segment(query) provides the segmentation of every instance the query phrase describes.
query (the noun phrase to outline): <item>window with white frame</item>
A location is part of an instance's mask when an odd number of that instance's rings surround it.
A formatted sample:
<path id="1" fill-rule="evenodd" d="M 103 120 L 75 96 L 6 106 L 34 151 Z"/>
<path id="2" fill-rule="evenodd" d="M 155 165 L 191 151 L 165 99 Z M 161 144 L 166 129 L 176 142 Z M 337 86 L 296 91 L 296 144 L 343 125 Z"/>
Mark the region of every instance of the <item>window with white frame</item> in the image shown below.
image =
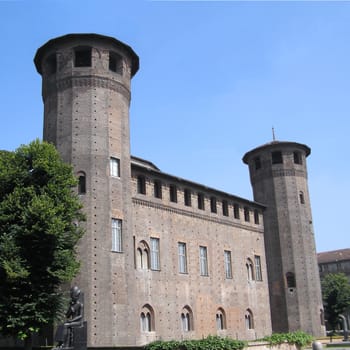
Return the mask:
<path id="1" fill-rule="evenodd" d="M 179 266 L 179 272 L 182 273 L 187 273 L 187 256 L 186 247 L 186 243 L 180 242 L 178 244 L 178 248 Z"/>
<path id="2" fill-rule="evenodd" d="M 159 242 L 159 238 L 152 238 L 150 239 L 151 261 L 151 269 L 154 270 L 160 270 L 160 261 Z"/>
<path id="3" fill-rule="evenodd" d="M 112 251 L 115 252 L 122 252 L 122 221 L 119 219 L 112 218 Z"/>
<path id="4" fill-rule="evenodd" d="M 207 247 L 201 246 L 200 247 L 200 274 L 203 276 L 208 276 L 208 266 L 207 251 Z"/>
<path id="5" fill-rule="evenodd" d="M 232 277 L 232 268 L 231 255 L 231 251 L 224 250 L 225 266 L 225 270 L 226 278 L 231 279 Z"/>
<path id="6" fill-rule="evenodd" d="M 254 256 L 255 264 L 255 280 L 260 281 L 262 281 L 262 275 L 261 264 L 261 260 L 260 256 L 256 255 Z"/>
<path id="7" fill-rule="evenodd" d="M 223 309 L 221 308 L 219 308 L 216 313 L 216 322 L 217 330 L 222 330 L 226 329 L 226 322 L 225 313 Z"/>
<path id="8" fill-rule="evenodd" d="M 112 157 L 110 159 L 110 175 L 113 177 L 120 177 L 120 160 L 116 158 Z"/>

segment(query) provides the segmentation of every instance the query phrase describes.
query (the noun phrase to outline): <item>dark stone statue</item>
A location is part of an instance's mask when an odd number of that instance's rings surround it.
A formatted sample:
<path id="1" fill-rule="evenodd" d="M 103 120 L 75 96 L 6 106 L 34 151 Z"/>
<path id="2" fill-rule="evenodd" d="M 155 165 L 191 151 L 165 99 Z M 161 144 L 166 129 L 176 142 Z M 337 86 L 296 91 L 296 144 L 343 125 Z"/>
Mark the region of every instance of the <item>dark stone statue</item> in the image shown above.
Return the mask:
<path id="1" fill-rule="evenodd" d="M 83 311 L 84 307 L 82 302 L 80 301 L 81 295 L 80 289 L 76 286 L 73 286 L 70 291 L 71 299 L 68 309 L 66 313 L 66 321 L 58 326 L 55 337 L 55 341 L 59 344 L 52 350 L 82 350 L 86 349 L 86 322 L 83 321 Z"/>

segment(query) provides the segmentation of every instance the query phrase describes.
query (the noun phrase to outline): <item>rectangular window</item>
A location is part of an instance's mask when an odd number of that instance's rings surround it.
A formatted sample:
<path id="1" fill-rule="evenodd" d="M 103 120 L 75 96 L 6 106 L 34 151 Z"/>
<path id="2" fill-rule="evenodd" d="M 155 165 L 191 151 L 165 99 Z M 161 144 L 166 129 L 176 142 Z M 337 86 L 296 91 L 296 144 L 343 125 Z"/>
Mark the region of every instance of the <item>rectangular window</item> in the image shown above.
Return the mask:
<path id="1" fill-rule="evenodd" d="M 234 217 L 235 219 L 239 219 L 240 217 L 240 213 L 239 209 L 240 209 L 238 204 L 234 204 Z"/>
<path id="2" fill-rule="evenodd" d="M 202 193 L 198 193 L 198 209 L 204 210 L 205 209 L 204 202 L 204 195 Z"/>
<path id="3" fill-rule="evenodd" d="M 204 276 L 208 276 L 208 268 L 207 251 L 207 247 L 201 246 L 200 247 L 200 275 Z"/>
<path id="4" fill-rule="evenodd" d="M 261 265 L 261 261 L 260 256 L 255 255 L 254 260 L 255 258 L 255 277 L 256 281 L 262 281 L 262 276 Z"/>
<path id="5" fill-rule="evenodd" d="M 254 158 L 255 170 L 257 170 L 261 168 L 261 162 L 260 157 L 256 157 Z"/>
<path id="6" fill-rule="evenodd" d="M 254 210 L 254 223 L 258 225 L 260 220 L 259 219 L 259 212 L 258 210 Z"/>
<path id="7" fill-rule="evenodd" d="M 116 219 L 112 218 L 112 251 L 115 252 L 122 252 L 122 222 L 120 219 Z"/>
<path id="8" fill-rule="evenodd" d="M 215 197 L 211 197 L 210 200 L 210 205 L 212 214 L 213 213 L 217 213 L 217 202 Z"/>
<path id="9" fill-rule="evenodd" d="M 302 157 L 300 152 L 293 152 L 294 162 L 296 164 L 302 164 Z"/>
<path id="10" fill-rule="evenodd" d="M 226 278 L 231 279 L 232 277 L 232 270 L 231 255 L 231 251 L 226 251 L 225 249 L 224 253 L 225 263 L 225 270 Z"/>
<path id="11" fill-rule="evenodd" d="M 120 160 L 116 158 L 112 157 L 110 159 L 110 175 L 113 177 L 120 177 Z"/>
<path id="12" fill-rule="evenodd" d="M 228 216 L 229 214 L 228 206 L 228 202 L 225 200 L 223 200 L 222 203 L 222 212 L 223 216 Z"/>
<path id="13" fill-rule="evenodd" d="M 251 221 L 250 220 L 250 211 L 248 207 L 245 207 L 244 210 L 244 220 L 247 222 Z"/>
<path id="14" fill-rule="evenodd" d="M 161 200 L 162 196 L 162 185 L 161 181 L 157 180 L 155 180 L 154 183 L 154 197 L 156 198 L 160 198 Z"/>
<path id="15" fill-rule="evenodd" d="M 187 273 L 187 256 L 186 247 L 186 243 L 179 242 L 178 244 L 178 248 L 179 266 L 179 272 L 182 273 Z"/>
<path id="16" fill-rule="evenodd" d="M 119 74 L 122 74 L 123 70 L 123 64 L 121 56 L 113 52 L 109 52 L 109 70 L 110 70 Z"/>
<path id="17" fill-rule="evenodd" d="M 159 238 L 151 238 L 150 241 L 151 245 L 150 249 L 151 255 L 151 269 L 154 270 L 160 270 L 160 261 L 159 242 Z"/>
<path id="18" fill-rule="evenodd" d="M 140 176 L 137 177 L 137 192 L 141 194 L 146 194 L 146 181 L 145 177 L 140 175 Z"/>
<path id="19" fill-rule="evenodd" d="M 192 190 L 186 189 L 184 191 L 184 202 L 185 206 L 191 206 L 191 191 Z"/>
<path id="20" fill-rule="evenodd" d="M 87 47 L 88 48 L 79 48 L 75 50 L 75 67 L 91 67 L 91 64 L 92 52 L 91 48 Z"/>
<path id="21" fill-rule="evenodd" d="M 170 201 L 173 202 L 177 203 L 177 190 L 176 185 L 170 185 L 169 189 Z"/>
<path id="22" fill-rule="evenodd" d="M 274 153 L 273 151 L 271 155 L 272 157 L 272 164 L 279 164 L 283 163 L 282 152 L 280 151 L 274 151 Z"/>

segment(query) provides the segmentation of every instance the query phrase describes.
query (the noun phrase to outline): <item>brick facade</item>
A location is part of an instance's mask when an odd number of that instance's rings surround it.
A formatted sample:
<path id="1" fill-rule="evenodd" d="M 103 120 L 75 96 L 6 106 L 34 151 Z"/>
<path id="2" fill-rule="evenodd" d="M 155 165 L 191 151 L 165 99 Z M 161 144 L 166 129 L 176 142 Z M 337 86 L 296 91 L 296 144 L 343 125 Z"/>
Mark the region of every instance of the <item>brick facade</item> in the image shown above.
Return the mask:
<path id="1" fill-rule="evenodd" d="M 268 240 L 265 248 L 264 238 L 268 237 L 269 223 L 277 217 L 282 228 L 284 215 L 289 215 L 298 221 L 297 230 L 303 230 L 308 224 L 299 220 L 301 214 L 289 203 L 283 204 L 283 213 L 271 212 L 258 202 L 270 205 L 271 199 L 257 194 L 269 192 L 253 183 L 256 202 L 251 201 L 164 173 L 151 163 L 130 155 L 129 107 L 131 78 L 138 71 L 138 57 L 130 47 L 113 38 L 92 34 L 71 34 L 51 40 L 39 49 L 35 58 L 36 67 L 43 79 L 44 123 L 44 139 L 54 143 L 65 161 L 70 162 L 86 187 L 80 194 L 87 216 L 86 233 L 78 247 L 83 266 L 75 282 L 85 293 L 85 316 L 88 323 L 88 344 L 95 347 L 122 346 L 138 346 L 157 339 L 172 339 L 201 338 L 210 334 L 217 334 L 242 339 L 255 339 L 271 333 L 270 303 L 266 259 L 281 259 L 282 254 L 292 265 L 287 268 L 296 272 L 298 291 L 294 291 L 294 300 L 283 313 L 291 315 L 289 319 L 302 317 L 294 313 L 312 300 L 311 295 L 319 296 L 319 281 L 313 278 L 313 269 L 316 264 L 312 231 L 308 240 L 301 241 L 302 233 L 294 242 L 288 230 L 282 229 L 276 234 L 285 234 L 286 246 L 278 247 Z M 293 174 L 287 177 L 266 172 L 263 184 L 278 191 L 279 201 L 297 188 L 295 182 L 300 182 L 307 196 L 307 177 Z M 299 323 L 305 330 L 319 335 L 319 324 L 311 314 L 319 311 L 320 306 L 316 297 L 317 310 L 310 309 L 309 322 Z M 276 285 L 270 283 L 272 293 L 286 289 L 280 277 Z M 284 274 L 285 270 L 278 262 L 277 274 Z M 300 289 L 303 280 L 312 277 L 311 282 Z M 299 169 L 280 168 L 281 172 Z M 306 216 L 312 213 L 309 206 Z M 293 253 L 288 249 L 294 244 Z M 307 171 L 304 164 L 301 171 Z"/>

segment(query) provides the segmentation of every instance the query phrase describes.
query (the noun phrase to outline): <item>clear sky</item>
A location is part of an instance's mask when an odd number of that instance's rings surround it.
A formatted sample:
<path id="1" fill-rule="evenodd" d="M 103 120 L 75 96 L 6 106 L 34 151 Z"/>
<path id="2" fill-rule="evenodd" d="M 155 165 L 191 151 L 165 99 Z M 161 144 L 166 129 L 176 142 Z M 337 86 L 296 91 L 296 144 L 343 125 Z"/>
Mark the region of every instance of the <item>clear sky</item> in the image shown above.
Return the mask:
<path id="1" fill-rule="evenodd" d="M 350 73 L 350 2 L 282 1 L 178 1 L 108 0 L 0 0 L 0 73 L 1 81 L 0 100 L 1 108 L 0 149 L 12 150 L 23 144 L 42 136 L 43 110 L 41 95 L 41 80 L 32 62 L 37 49 L 51 38 L 70 33 L 97 33 L 115 37 L 131 46 L 140 58 L 140 70 L 133 79 L 131 110 L 131 146 L 133 155 L 150 160 L 165 172 L 252 200 L 248 170 L 241 160 L 245 152 L 272 140 L 272 130 L 274 126 L 277 140 L 305 143 L 313 150 L 308 159 L 309 183 L 317 251 L 349 248 L 349 227 L 347 223 L 350 163 L 347 159 L 349 147 Z"/>

